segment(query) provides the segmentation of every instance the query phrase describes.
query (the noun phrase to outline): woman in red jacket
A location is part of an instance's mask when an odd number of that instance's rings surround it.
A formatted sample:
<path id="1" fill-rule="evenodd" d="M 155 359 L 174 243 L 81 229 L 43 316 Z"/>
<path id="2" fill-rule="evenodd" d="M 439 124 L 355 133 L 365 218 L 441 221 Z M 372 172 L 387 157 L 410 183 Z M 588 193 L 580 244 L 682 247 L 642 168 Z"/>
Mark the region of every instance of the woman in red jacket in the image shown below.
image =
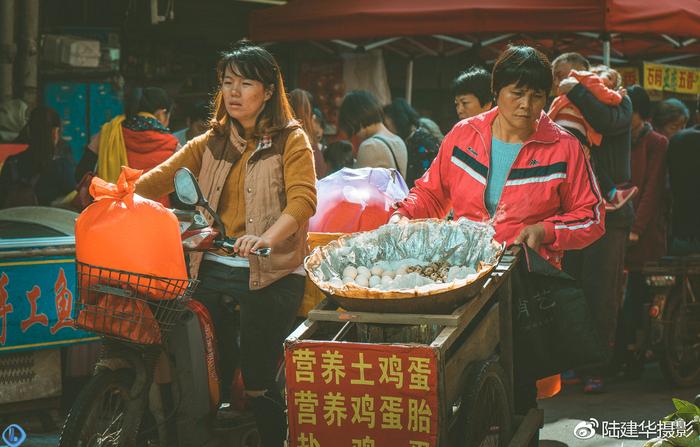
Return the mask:
<path id="1" fill-rule="evenodd" d="M 444 139 L 438 155 L 425 175 L 417 181 L 406 200 L 400 203 L 392 221 L 396 222 L 402 217 L 410 218 L 445 217 L 452 207 L 455 219 L 462 217 L 477 221 L 491 221 L 496 229 L 496 239 L 509 244 L 525 242 L 556 267 L 560 267 L 562 251 L 586 247 L 604 234 L 604 207 L 599 190 L 589 164 L 577 139 L 553 123 L 542 111 L 553 80 L 547 57 L 529 46 L 509 47 L 500 57 L 493 68 L 492 85 L 497 105 L 494 109 L 458 123 Z"/>
<path id="2" fill-rule="evenodd" d="M 543 111 L 553 81 L 550 63 L 542 53 L 528 46 L 509 47 L 499 58 L 493 69 L 492 88 L 497 106 L 492 110 L 459 122 L 445 138 L 429 170 L 416 182 L 407 199 L 400 203 L 390 221 L 397 222 L 404 218 L 444 218 L 452 208 L 456 219 L 463 217 L 476 221 L 492 221 L 496 231 L 495 238 L 507 244 L 524 243 L 536 250 L 554 266 L 560 267 L 563 250 L 583 248 L 604 235 L 604 204 L 590 166 L 577 139 L 553 123 Z M 515 411 L 521 415 L 535 405 L 535 385 L 532 379 L 518 374 L 517 364 L 515 374 Z"/>

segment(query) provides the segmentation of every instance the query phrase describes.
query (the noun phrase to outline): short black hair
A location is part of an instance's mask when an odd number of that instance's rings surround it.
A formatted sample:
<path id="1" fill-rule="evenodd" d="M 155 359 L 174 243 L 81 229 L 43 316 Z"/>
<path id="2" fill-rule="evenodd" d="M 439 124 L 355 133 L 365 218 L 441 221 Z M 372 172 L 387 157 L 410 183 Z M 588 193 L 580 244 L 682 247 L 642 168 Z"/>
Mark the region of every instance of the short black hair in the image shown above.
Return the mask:
<path id="1" fill-rule="evenodd" d="M 193 122 L 198 121 L 208 122 L 210 118 L 211 112 L 209 103 L 206 101 L 198 101 L 193 104 L 189 108 L 187 117 Z"/>
<path id="2" fill-rule="evenodd" d="M 633 112 L 637 112 L 643 120 L 648 120 L 651 115 L 651 102 L 648 93 L 639 85 L 633 85 L 627 88 L 627 94 L 631 101 L 633 108 Z"/>
<path id="3" fill-rule="evenodd" d="M 590 70 L 591 68 L 590 62 L 584 56 L 579 53 L 575 52 L 569 52 L 561 54 L 552 61 L 552 67 L 560 63 L 564 62 L 568 63 L 572 65 L 581 66 L 586 70 Z"/>
<path id="4" fill-rule="evenodd" d="M 452 89 L 454 97 L 470 94 L 474 95 L 478 100 L 481 107 L 488 103 L 493 101 L 493 97 L 491 87 L 491 73 L 481 67 L 473 66 L 467 70 L 459 74 L 454 80 L 452 84 Z"/>
<path id="5" fill-rule="evenodd" d="M 410 136 L 413 127 L 418 127 L 420 117 L 417 111 L 403 98 L 395 98 L 391 104 L 385 106 L 383 109 L 384 114 L 391 119 L 396 127 L 397 134 L 403 139 L 405 140 Z"/>
<path id="6" fill-rule="evenodd" d="M 323 157 L 329 168 L 330 173 L 337 171 L 345 167 L 352 167 L 354 163 L 352 151 L 354 150 L 351 142 L 344 140 L 340 140 L 329 144 L 323 151 Z"/>
<path id="7" fill-rule="evenodd" d="M 338 122 L 340 127 L 350 138 L 362 129 L 376 123 L 381 123 L 383 120 L 383 115 L 382 106 L 372 93 L 362 90 L 356 90 L 348 93 L 343 100 L 339 111 Z"/>
<path id="8" fill-rule="evenodd" d="M 541 52 L 529 46 L 509 46 L 499 57 L 494 66 L 492 74 L 492 91 L 495 97 L 497 97 L 501 89 L 509 85 L 514 84 L 518 87 L 526 87 L 538 91 L 542 91 L 549 93 L 553 84 L 553 77 L 550 63 L 547 57 Z"/>
<path id="9" fill-rule="evenodd" d="M 683 102 L 675 98 L 670 98 L 660 102 L 656 107 L 653 113 L 652 119 L 652 123 L 655 129 L 660 129 L 668 124 L 676 121 L 683 116 L 687 120 L 689 119 L 690 115 L 688 108 Z"/>
<path id="10" fill-rule="evenodd" d="M 134 87 L 129 93 L 125 102 L 125 113 L 128 118 L 132 117 L 138 114 L 139 112 L 154 113 L 159 110 L 164 109 L 168 112 L 172 110 L 173 102 L 164 89 L 157 87 Z"/>

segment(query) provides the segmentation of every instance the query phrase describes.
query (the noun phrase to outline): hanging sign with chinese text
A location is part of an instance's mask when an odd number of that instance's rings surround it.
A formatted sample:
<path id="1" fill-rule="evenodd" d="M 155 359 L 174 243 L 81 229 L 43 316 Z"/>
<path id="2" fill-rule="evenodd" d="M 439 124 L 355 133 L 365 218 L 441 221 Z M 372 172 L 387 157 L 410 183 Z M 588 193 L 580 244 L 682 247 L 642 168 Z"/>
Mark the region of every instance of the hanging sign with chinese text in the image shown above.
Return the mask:
<path id="1" fill-rule="evenodd" d="M 75 302 L 75 259 L 68 257 L 12 259 L 0 261 L 0 352 L 48 348 L 72 344 L 78 342 L 97 339 L 94 334 L 74 329 L 72 325 L 73 309 Z"/>
<path id="2" fill-rule="evenodd" d="M 373 447 L 377 446 L 428 447 L 437 445 L 438 421 L 438 375 L 436 351 L 426 346 L 378 345 L 339 342 L 300 341 L 286 344 L 285 358 L 290 447 Z"/>
<path id="3" fill-rule="evenodd" d="M 700 93 L 700 71 L 696 68 L 667 65 L 648 63 L 644 62 L 644 88 L 648 90 L 664 91 L 677 93 L 690 94 L 696 94 Z"/>

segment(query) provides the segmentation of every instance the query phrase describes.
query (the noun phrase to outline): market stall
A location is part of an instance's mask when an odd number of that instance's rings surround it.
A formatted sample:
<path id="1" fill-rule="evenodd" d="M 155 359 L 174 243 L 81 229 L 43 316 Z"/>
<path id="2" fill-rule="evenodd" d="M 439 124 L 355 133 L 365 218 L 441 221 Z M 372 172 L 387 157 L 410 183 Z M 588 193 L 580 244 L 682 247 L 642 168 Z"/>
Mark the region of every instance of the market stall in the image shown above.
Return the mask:
<path id="1" fill-rule="evenodd" d="M 304 262 L 311 279 L 327 296 L 286 340 L 285 360 L 290 446 L 325 445 L 338 442 L 348 445 L 400 445 L 421 446 L 476 445 L 526 445 L 542 424 L 542 411 L 534 410 L 520 416 L 513 413 L 512 293 L 511 276 L 518 262 L 518 252 L 506 252 L 490 238 L 489 226 L 463 220 L 456 222 L 425 220 L 401 226 L 387 225 L 371 232 L 350 234 L 316 249 Z"/>
<path id="2" fill-rule="evenodd" d="M 525 446 L 544 421 L 541 410 L 532 410 L 526 415 L 512 414 L 512 379 L 511 274 L 519 258 L 508 252 L 474 297 L 453 311 L 439 314 L 381 313 L 340 310 L 332 300 L 325 300 L 309 313 L 308 318 L 286 341 L 286 374 L 289 409 L 290 441 L 293 446 L 312 445 L 314 439 L 322 446 L 334 439 L 346 441 L 363 440 L 400 442 L 417 446 L 440 446 L 455 445 L 470 435 L 500 445 Z M 340 415 L 328 411 L 328 394 Z M 355 371 L 363 371 L 362 376 L 355 376 Z M 500 345 L 498 357 L 494 355 Z"/>

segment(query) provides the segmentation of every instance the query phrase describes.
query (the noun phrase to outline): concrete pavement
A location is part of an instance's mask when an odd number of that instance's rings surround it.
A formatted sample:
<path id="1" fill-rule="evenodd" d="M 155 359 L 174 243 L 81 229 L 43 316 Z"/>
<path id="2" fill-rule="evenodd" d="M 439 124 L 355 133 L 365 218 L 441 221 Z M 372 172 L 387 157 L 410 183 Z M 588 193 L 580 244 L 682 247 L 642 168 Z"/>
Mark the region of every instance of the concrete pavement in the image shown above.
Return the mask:
<path id="1" fill-rule="evenodd" d="M 539 406 L 545 410 L 545 425 L 540 434 L 540 447 L 640 447 L 644 445 L 646 437 L 634 439 L 617 439 L 598 435 L 586 440 L 577 439 L 573 434 L 575 426 L 579 423 L 594 418 L 600 421 L 634 422 L 651 421 L 658 422 L 661 418 L 673 412 L 674 408 L 671 398 L 675 397 L 692 402 L 695 396 L 700 393 L 700 386 L 686 389 L 672 388 L 666 382 L 657 364 L 648 364 L 643 375 L 639 380 L 611 383 L 607 387 L 608 392 L 597 395 L 587 395 L 582 392 L 583 385 L 565 386 L 560 394 L 553 398 L 540 401 Z"/>
<path id="2" fill-rule="evenodd" d="M 692 401 L 696 395 L 700 393 L 700 386 L 688 389 L 676 389 L 669 387 L 656 364 L 648 364 L 641 380 L 611 383 L 606 393 L 598 395 L 587 395 L 582 392 L 582 385 L 565 386 L 560 394 L 553 398 L 540 401 L 538 405 L 545 410 L 545 425 L 540 434 L 540 447 L 642 447 L 647 438 L 629 439 L 617 439 L 596 434 L 592 439 L 583 440 L 577 439 L 573 434 L 575 426 L 579 423 L 594 418 L 600 421 L 634 422 L 657 421 L 675 410 L 670 398 L 675 397 Z M 57 445 L 58 437 L 55 433 L 41 435 L 33 434 L 22 447 L 48 447 Z"/>

